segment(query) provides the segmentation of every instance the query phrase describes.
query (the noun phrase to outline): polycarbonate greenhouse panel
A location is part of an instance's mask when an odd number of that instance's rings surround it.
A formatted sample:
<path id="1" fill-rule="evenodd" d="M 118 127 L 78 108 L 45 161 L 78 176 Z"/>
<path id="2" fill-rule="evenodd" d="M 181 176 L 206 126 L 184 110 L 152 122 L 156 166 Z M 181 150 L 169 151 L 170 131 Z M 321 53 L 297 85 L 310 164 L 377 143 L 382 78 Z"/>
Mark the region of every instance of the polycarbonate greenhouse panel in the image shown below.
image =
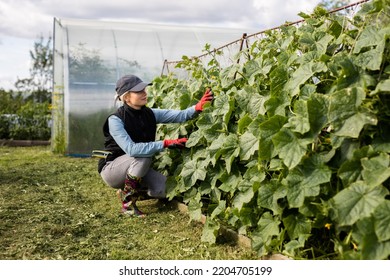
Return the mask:
<path id="1" fill-rule="evenodd" d="M 110 22 L 89 20 L 63 19 L 54 19 L 54 76 L 52 149 L 57 152 L 61 152 L 70 155 L 89 156 L 93 149 L 101 149 L 103 145 L 102 126 L 109 113 L 115 110 L 114 104 L 115 86 L 117 79 L 126 74 L 135 74 L 145 81 L 152 81 L 154 77 L 161 75 L 165 60 L 170 61 L 180 60 L 183 55 L 192 56 L 199 56 L 207 43 L 216 48 L 241 38 L 243 34 L 252 31 L 226 28 L 192 27 L 131 23 Z"/>

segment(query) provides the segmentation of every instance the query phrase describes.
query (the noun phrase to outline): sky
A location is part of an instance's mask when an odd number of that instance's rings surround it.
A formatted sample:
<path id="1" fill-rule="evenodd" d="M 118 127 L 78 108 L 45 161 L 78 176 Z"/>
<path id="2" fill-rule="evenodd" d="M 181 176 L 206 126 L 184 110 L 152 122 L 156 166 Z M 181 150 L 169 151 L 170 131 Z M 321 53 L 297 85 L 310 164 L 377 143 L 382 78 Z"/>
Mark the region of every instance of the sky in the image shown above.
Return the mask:
<path id="1" fill-rule="evenodd" d="M 54 18 L 81 19 L 160 24 L 168 24 L 186 26 L 202 26 L 232 28 L 253 29 L 260 31 L 300 19 L 297 13 L 302 12 L 310 13 L 321 0 L 172 0 L 166 1 L 154 0 L 19 0 L 0 0 L 0 87 L 7 90 L 14 89 L 14 84 L 16 80 L 30 77 L 29 71 L 31 64 L 30 51 L 40 36 L 47 38 L 52 37 Z M 351 0 L 351 3 L 358 2 Z"/>

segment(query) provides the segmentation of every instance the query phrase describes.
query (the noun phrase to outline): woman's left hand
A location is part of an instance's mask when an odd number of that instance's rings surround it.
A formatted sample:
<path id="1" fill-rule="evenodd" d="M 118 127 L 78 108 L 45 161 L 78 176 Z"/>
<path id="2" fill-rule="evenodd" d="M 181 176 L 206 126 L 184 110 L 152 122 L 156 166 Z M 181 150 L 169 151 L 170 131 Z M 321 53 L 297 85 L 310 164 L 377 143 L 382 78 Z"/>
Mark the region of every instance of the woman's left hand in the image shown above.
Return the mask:
<path id="1" fill-rule="evenodd" d="M 205 104 L 208 102 L 211 102 L 213 99 L 213 93 L 209 87 L 206 91 L 200 100 L 195 106 L 195 110 L 198 112 L 202 112 Z"/>

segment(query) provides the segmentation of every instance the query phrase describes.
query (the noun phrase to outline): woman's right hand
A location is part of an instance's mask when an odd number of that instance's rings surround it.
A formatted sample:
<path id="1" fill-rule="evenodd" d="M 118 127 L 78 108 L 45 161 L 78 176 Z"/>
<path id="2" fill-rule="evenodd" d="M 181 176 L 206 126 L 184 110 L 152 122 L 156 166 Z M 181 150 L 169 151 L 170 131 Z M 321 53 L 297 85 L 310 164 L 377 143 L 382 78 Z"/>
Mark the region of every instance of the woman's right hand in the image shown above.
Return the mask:
<path id="1" fill-rule="evenodd" d="M 188 139 L 186 138 L 181 138 L 177 139 L 169 140 L 167 139 L 163 141 L 164 148 L 181 148 L 179 149 L 185 148 L 185 143 L 186 143 Z"/>

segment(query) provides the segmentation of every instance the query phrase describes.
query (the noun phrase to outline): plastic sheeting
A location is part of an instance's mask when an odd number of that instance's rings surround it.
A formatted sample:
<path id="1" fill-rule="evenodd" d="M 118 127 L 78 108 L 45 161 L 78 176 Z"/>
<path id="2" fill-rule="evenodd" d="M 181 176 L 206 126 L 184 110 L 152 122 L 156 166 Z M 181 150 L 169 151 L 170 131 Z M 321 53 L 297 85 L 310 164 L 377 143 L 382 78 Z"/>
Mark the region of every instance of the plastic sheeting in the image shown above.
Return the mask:
<path id="1" fill-rule="evenodd" d="M 242 37 L 246 30 L 205 27 L 193 27 L 99 21 L 68 19 L 54 19 L 54 74 L 53 109 L 52 150 L 69 155 L 89 156 L 93 149 L 101 149 L 103 145 L 102 126 L 108 114 L 114 110 L 115 84 L 118 78 L 125 74 L 135 74 L 145 81 L 152 81 L 154 77 L 161 75 L 162 70 L 165 60 L 170 61 L 180 60 L 183 55 L 192 56 L 200 55 L 206 44 L 210 44 L 213 49 Z"/>

